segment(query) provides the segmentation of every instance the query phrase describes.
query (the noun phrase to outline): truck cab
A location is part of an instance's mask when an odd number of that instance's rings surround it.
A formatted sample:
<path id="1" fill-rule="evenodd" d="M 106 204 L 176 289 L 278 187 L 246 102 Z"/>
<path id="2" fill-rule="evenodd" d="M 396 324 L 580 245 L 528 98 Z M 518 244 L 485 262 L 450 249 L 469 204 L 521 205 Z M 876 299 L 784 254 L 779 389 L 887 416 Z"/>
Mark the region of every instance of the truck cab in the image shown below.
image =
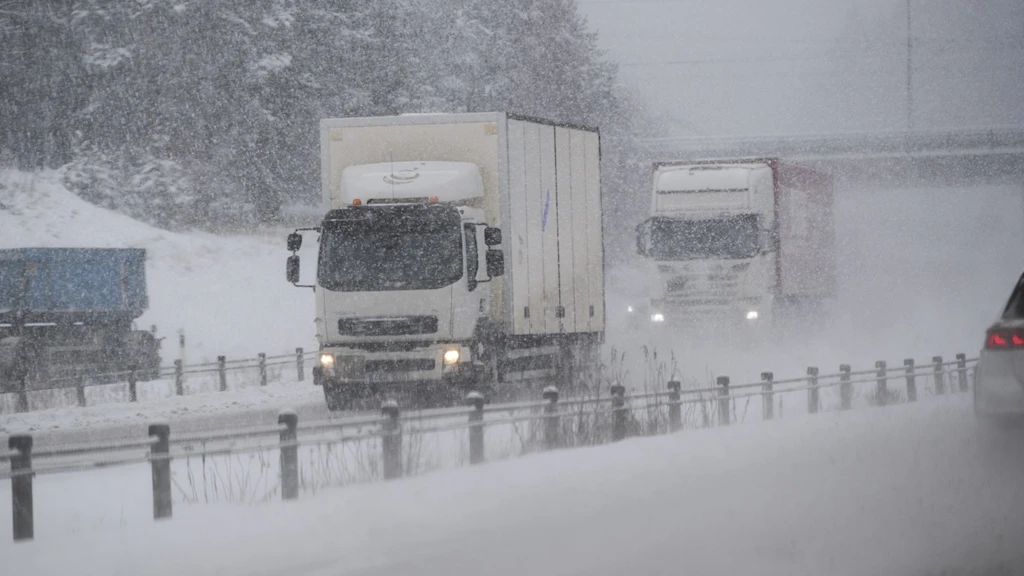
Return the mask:
<path id="1" fill-rule="evenodd" d="M 374 396 L 381 388 L 408 385 L 425 394 L 464 391 L 485 375 L 489 342 L 485 341 L 492 296 L 487 283 L 504 273 L 503 252 L 491 247 L 501 243 L 500 230 L 486 225 L 482 206 L 483 188 L 479 167 L 467 162 L 418 161 L 348 166 L 342 173 L 341 196 L 321 223 L 316 288 L 316 329 L 320 350 L 314 370 L 315 381 L 323 386 L 329 408 L 340 409 L 359 397 Z"/>
<path id="2" fill-rule="evenodd" d="M 717 328 L 750 328 L 770 325 L 775 304 L 778 243 L 773 173 L 767 164 L 751 163 L 722 165 L 712 164 L 667 165 L 655 167 L 650 217 L 637 227 L 637 250 L 647 261 L 651 275 L 657 279 L 648 309 L 651 323 L 656 326 L 667 324 Z"/>

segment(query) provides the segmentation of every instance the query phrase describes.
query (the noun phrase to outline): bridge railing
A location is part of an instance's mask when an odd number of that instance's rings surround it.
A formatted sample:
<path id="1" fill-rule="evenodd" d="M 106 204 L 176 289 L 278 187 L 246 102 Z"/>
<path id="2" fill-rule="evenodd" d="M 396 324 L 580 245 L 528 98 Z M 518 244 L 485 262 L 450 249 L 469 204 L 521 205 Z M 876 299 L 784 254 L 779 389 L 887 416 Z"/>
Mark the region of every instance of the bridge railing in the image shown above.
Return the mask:
<path id="1" fill-rule="evenodd" d="M 899 154 L 935 151 L 988 151 L 1024 150 L 1024 127 L 990 127 L 956 130 L 894 131 L 867 131 L 825 134 L 758 135 L 733 137 L 671 137 L 651 138 L 643 141 L 644 147 L 651 152 L 694 153 L 708 153 L 722 155 L 751 155 L 792 156 L 796 154 L 812 154 L 816 156 L 835 154 L 871 153 Z"/>
<path id="2" fill-rule="evenodd" d="M 382 403 L 380 414 L 352 416 L 300 424 L 294 411 L 282 411 L 275 422 L 263 426 L 176 437 L 167 423 L 150 424 L 147 436 L 114 443 L 89 444 L 34 450 L 32 435 L 16 433 L 8 438 L 8 452 L 0 452 L 0 462 L 9 462 L 9 469 L 0 473 L 11 481 L 14 540 L 34 539 L 33 478 L 40 474 L 69 473 L 113 466 L 150 465 L 154 519 L 170 518 L 173 512 L 172 463 L 200 458 L 204 466 L 209 460 L 230 455 L 278 452 L 277 481 L 273 490 L 284 500 L 297 499 L 302 489 L 314 490 L 321 486 L 311 480 L 313 464 L 323 456 L 310 452 L 300 460 L 298 452 L 356 444 L 362 447 L 354 458 L 341 459 L 339 465 L 365 468 L 360 481 L 389 480 L 423 471 L 416 463 L 414 447 L 422 447 L 423 437 L 459 436 L 448 444 L 438 443 L 435 449 L 454 457 L 453 465 L 474 465 L 516 454 L 620 441 L 633 436 L 652 436 L 690 429 L 737 425 L 746 420 L 736 408 L 741 401 L 760 400 L 762 422 L 782 417 L 783 397 L 800 396 L 809 416 L 828 410 L 851 410 L 858 390 L 862 408 L 917 401 L 924 395 L 964 394 L 970 390 L 977 359 L 960 354 L 951 362 L 935 356 L 930 363 L 916 364 L 911 358 L 892 368 L 881 360 L 872 368 L 853 370 L 847 365 L 827 374 L 812 366 L 803 375 L 776 380 L 771 372 L 764 372 L 758 382 L 732 384 L 728 376 L 719 376 L 713 385 L 684 387 L 679 380 L 666 381 L 664 390 L 629 395 L 624 384 L 610 385 L 606 394 L 562 398 L 557 387 L 543 388 L 537 401 L 488 405 L 481 394 L 471 391 L 464 407 L 404 412 L 393 399 Z M 837 403 L 829 404 L 823 400 L 829 390 L 837 391 Z M 517 450 L 507 451 L 509 438 L 518 442 Z"/>

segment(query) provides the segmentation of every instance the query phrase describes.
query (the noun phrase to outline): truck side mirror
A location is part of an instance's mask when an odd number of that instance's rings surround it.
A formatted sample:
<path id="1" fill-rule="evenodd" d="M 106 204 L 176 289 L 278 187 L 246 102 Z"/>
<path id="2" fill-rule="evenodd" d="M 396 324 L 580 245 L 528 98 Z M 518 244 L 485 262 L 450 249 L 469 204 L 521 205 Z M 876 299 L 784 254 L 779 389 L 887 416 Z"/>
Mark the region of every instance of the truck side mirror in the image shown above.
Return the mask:
<path id="1" fill-rule="evenodd" d="M 500 228 L 490 227 L 486 227 L 484 231 L 484 238 L 485 244 L 489 247 L 500 245 L 502 242 L 502 234 Z"/>
<path id="2" fill-rule="evenodd" d="M 488 249 L 486 252 L 486 261 L 487 273 L 490 278 L 494 278 L 502 276 L 504 273 L 505 268 L 503 251 L 494 249 Z"/>
<path id="3" fill-rule="evenodd" d="M 287 281 L 293 284 L 297 284 L 299 282 L 300 270 L 300 260 L 298 255 L 293 255 L 287 258 L 286 273 Z"/>
<path id="4" fill-rule="evenodd" d="M 645 256 L 647 255 L 642 231 L 638 230 L 636 238 L 636 251 L 638 255 Z"/>
<path id="5" fill-rule="evenodd" d="M 302 235 L 296 232 L 290 233 L 287 238 L 287 249 L 293 252 L 297 251 L 301 248 L 302 242 Z"/>

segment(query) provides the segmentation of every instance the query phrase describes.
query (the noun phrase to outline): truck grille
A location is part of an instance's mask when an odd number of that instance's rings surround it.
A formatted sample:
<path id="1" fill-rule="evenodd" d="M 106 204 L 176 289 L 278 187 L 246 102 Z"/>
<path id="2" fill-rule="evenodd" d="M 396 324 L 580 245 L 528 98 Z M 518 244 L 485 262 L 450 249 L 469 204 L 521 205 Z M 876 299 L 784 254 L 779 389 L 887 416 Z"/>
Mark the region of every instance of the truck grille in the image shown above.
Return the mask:
<path id="1" fill-rule="evenodd" d="M 739 289 L 738 275 L 727 273 L 715 273 L 701 276 L 694 275 L 673 277 L 667 280 L 667 291 L 673 298 L 725 298 L 734 297 Z"/>
<path id="2" fill-rule="evenodd" d="M 371 360 L 365 361 L 365 371 L 368 373 L 388 373 L 405 372 L 428 371 L 434 370 L 436 363 L 434 359 L 430 358 L 424 358 L 420 359 Z"/>
<path id="3" fill-rule="evenodd" d="M 404 317 L 354 318 L 343 318 L 338 321 L 339 334 L 351 336 L 376 336 L 433 334 L 437 332 L 438 326 L 438 320 L 436 316 L 408 316 Z"/>

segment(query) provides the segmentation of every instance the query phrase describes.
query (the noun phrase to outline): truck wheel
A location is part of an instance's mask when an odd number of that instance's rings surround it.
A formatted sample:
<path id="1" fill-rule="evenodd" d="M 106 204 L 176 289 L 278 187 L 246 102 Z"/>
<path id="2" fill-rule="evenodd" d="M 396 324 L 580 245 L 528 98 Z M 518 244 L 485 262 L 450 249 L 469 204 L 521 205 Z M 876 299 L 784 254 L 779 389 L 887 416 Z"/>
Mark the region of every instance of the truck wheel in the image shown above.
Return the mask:
<path id="1" fill-rule="evenodd" d="M 344 410 L 347 404 L 344 392 L 338 387 L 324 382 L 323 388 L 327 407 L 329 411 L 334 412 Z"/>

